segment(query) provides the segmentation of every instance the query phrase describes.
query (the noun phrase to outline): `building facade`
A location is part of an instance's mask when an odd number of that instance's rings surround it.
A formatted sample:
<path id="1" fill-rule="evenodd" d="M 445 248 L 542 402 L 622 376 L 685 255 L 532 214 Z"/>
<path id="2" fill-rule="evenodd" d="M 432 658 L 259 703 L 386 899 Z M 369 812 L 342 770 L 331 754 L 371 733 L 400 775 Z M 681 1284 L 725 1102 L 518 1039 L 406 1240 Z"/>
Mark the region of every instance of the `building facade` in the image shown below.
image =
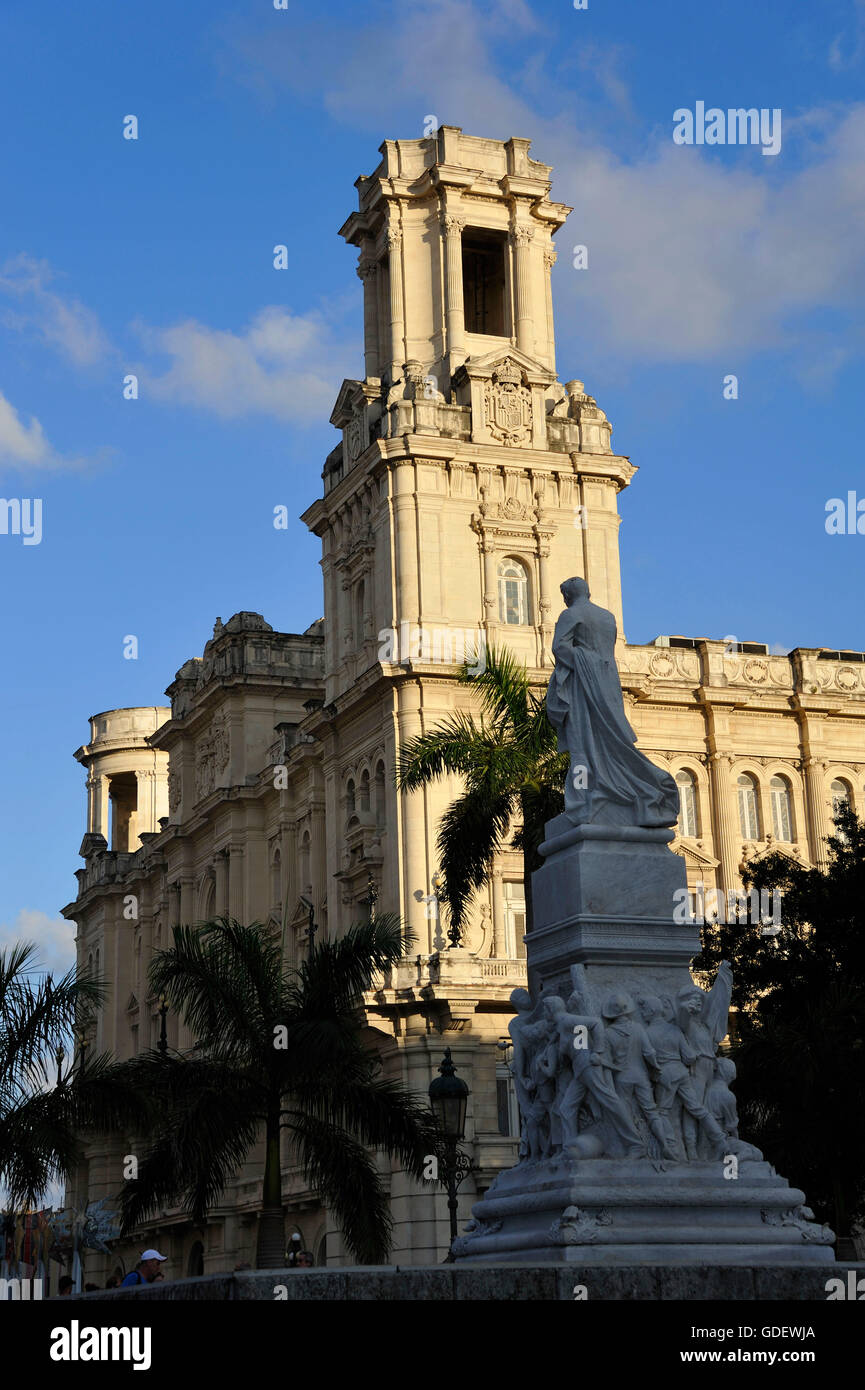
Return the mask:
<path id="1" fill-rule="evenodd" d="M 276 633 L 258 613 L 236 613 L 177 674 L 168 689 L 170 708 L 112 710 L 91 719 L 91 740 L 74 755 L 88 771 L 88 817 L 77 898 L 62 911 L 76 923 L 79 964 L 98 964 L 112 991 L 87 1044 L 124 1058 L 157 1043 L 160 1003 L 147 994 L 146 963 L 176 925 L 223 914 L 284 927 L 287 958 L 296 963 L 307 949 L 307 898 L 324 933 L 335 936 L 367 913 L 371 883 L 381 909 L 398 912 L 414 934 L 412 953 L 365 1002 L 368 1037 L 382 1055 L 384 1072 L 425 1095 L 447 1045 L 470 1092 L 466 1142 L 476 1169 L 461 1191 L 461 1214 L 516 1155 L 518 1119 L 502 1041 L 511 1015 L 509 993 L 525 982 L 522 856 L 505 851 L 475 902 L 461 949 L 449 947 L 435 894 L 437 823 L 460 788 L 451 777 L 409 796 L 396 793 L 392 771 L 403 742 L 475 703 L 471 685 L 457 683 L 461 662 L 480 663 L 489 645 L 507 645 L 545 686 L 561 580 L 579 574 L 619 624 L 618 657 L 627 710 L 642 749 L 677 778 L 683 805 L 676 839 L 693 891 L 737 891 L 745 859 L 778 848 L 806 864 L 823 864 L 834 801 L 844 797 L 865 814 L 865 658 L 862 653 L 799 649 L 780 657 L 761 644 L 664 636 L 649 645 L 628 645 L 623 634 L 617 499 L 637 470 L 611 446 L 611 424 L 578 379 L 560 382 L 556 373 L 552 291 L 553 239 L 571 209 L 550 200 L 550 168 L 529 157 L 529 140 L 482 140 L 445 126 L 429 139 L 384 142 L 376 172 L 358 180 L 358 205 L 341 232 L 358 251 L 364 300 L 364 377 L 343 383 L 331 419 L 341 438 L 324 464 L 322 492 L 301 518 L 321 541 L 325 616 L 302 634 Z M 171 1258 L 170 1275 L 221 1270 L 253 1258 L 264 1155 L 254 1154 L 201 1231 L 169 1211 L 140 1234 Z M 406 1265 L 440 1262 L 449 1241 L 445 1195 L 385 1162 L 395 1228 L 394 1260 Z M 283 1173 L 288 1225 L 323 1263 L 347 1263 L 339 1233 L 285 1151 Z M 125 1144 L 94 1140 L 69 1197 L 78 1207 L 120 1190 Z M 140 1240 L 93 1264 L 93 1278 L 130 1263 Z M 182 1051 L 194 1041 L 170 1014 L 167 1041 Z"/>

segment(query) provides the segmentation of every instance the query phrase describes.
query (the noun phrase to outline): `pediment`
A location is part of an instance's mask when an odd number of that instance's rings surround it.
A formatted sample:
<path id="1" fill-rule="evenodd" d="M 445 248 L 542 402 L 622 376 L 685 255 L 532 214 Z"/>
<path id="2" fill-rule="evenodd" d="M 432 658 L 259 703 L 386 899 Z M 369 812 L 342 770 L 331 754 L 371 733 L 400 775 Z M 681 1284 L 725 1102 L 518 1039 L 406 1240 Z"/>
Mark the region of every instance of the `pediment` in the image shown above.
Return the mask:
<path id="1" fill-rule="evenodd" d="M 131 993 L 126 1006 L 126 1012 L 132 1012 L 137 1011 L 139 1007 L 138 1001 L 134 993 Z"/>
<path id="2" fill-rule="evenodd" d="M 330 423 L 339 429 L 343 428 L 353 416 L 359 404 L 365 399 L 361 382 L 351 379 L 345 379 L 342 384 L 330 417 Z"/>
<path id="3" fill-rule="evenodd" d="M 759 847 L 753 844 L 748 847 L 742 858 L 748 863 L 758 862 L 776 853 L 782 855 L 799 866 L 808 867 L 810 863 L 808 859 L 797 846 L 787 843 L 781 843 L 770 839 L 766 844 Z"/>
<path id="4" fill-rule="evenodd" d="M 720 861 L 688 841 L 678 840 L 671 845 L 671 849 L 685 859 L 687 865 L 704 871 L 709 870 L 714 870 L 719 867 Z"/>
<path id="5" fill-rule="evenodd" d="M 470 378 L 491 378 L 499 368 L 513 367 L 521 369 L 530 383 L 549 384 L 557 380 L 556 374 L 545 367 L 538 361 L 515 347 L 504 349 L 498 347 L 487 354 L 469 357 L 455 374 L 455 381 L 463 371 Z"/>

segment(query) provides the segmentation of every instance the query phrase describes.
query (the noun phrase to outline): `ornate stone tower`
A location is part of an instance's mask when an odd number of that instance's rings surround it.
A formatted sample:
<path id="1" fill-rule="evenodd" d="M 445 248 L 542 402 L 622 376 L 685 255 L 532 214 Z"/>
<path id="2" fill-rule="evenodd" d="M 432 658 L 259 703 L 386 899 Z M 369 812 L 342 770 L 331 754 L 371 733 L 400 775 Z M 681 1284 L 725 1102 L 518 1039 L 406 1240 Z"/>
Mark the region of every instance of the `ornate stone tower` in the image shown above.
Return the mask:
<path id="1" fill-rule="evenodd" d="M 358 271 L 364 285 L 365 377 L 343 383 L 331 418 L 343 437 L 324 465 L 324 494 L 302 518 L 322 540 L 326 622 L 326 702 L 319 734 L 332 751 L 327 811 L 359 838 L 359 853 L 340 861 L 333 841 L 328 876 L 340 874 L 346 902 L 357 903 L 376 860 L 382 865 L 384 894 L 404 907 L 422 939 L 433 947 L 421 900 L 431 892 L 436 821 L 456 788 L 388 803 L 387 840 L 363 830 L 358 777 L 374 778 L 378 760 L 390 771 L 399 743 L 471 699 L 454 680 L 464 653 L 504 642 L 543 679 L 561 580 L 574 573 L 587 577 L 595 599 L 621 617 L 617 495 L 635 472 L 628 460 L 610 451 L 611 425 L 578 380 L 563 385 L 556 379 L 551 287 L 554 236 L 571 209 L 549 200 L 551 168 L 529 158 L 529 140 L 483 140 L 443 126 L 433 139 L 384 142 L 379 168 L 357 182 L 359 206 L 340 231 L 361 252 Z M 495 946 L 490 923 L 485 951 Z M 363 810 L 374 812 L 367 792 Z"/>
<path id="2" fill-rule="evenodd" d="M 87 835 L 104 837 L 109 851 L 134 852 L 141 846 L 140 835 L 159 833 L 159 819 L 168 815 L 168 757 L 149 746 L 148 739 L 169 716 L 169 709 L 161 707 L 115 709 L 90 717 L 91 741 L 77 750 L 74 756 L 87 770 L 88 810 Z"/>
<path id="3" fill-rule="evenodd" d="M 551 168 L 529 158 L 527 140 L 498 141 L 466 136 L 458 128 L 442 127 L 434 139 L 384 142 L 382 162 L 371 176 L 358 179 L 359 206 L 340 231 L 360 251 L 359 274 L 364 284 L 365 378 L 344 382 L 331 418 L 344 437 L 324 468 L 325 497 L 304 518 L 323 540 L 327 611 L 341 616 L 332 624 L 328 652 L 329 696 L 346 689 L 376 657 L 379 631 L 403 624 L 483 628 L 491 639 L 507 624 L 507 637 L 535 667 L 546 665 L 551 609 L 560 579 L 573 572 L 587 576 L 597 599 L 621 616 L 616 495 L 635 471 L 627 460 L 610 452 L 610 424 L 580 383 L 556 381 L 551 274 L 556 257 L 551 240 L 571 209 L 549 200 Z M 506 559 L 518 562 L 509 576 L 501 568 Z"/>
<path id="4" fill-rule="evenodd" d="M 540 683 L 549 675 L 551 639 L 562 579 L 577 573 L 588 578 L 594 598 L 621 617 L 617 496 L 636 470 L 610 447 L 611 425 L 578 380 L 562 385 L 556 378 L 551 288 L 553 238 L 571 210 L 549 200 L 551 168 L 529 158 L 529 141 L 478 139 L 446 126 L 432 139 L 384 142 L 378 169 L 358 181 L 359 204 L 340 232 L 360 253 L 359 274 L 364 286 L 365 375 L 343 383 L 331 419 L 343 436 L 324 464 L 323 495 L 302 518 L 321 539 L 325 597 L 325 702 L 303 726 L 321 750 L 328 838 L 326 929 L 337 934 L 365 912 L 370 878 L 376 883 L 380 908 L 399 912 L 415 938 L 412 956 L 367 1003 L 367 1023 L 387 1039 L 392 1073 L 424 1093 L 447 1045 L 472 1094 L 467 1133 L 475 1157 L 479 1191 L 512 1159 L 517 1126 L 512 1087 L 497 1044 L 511 1016 L 510 992 L 525 982 L 524 893 L 521 857 L 508 849 L 496 862 L 488 889 L 477 895 L 461 949 L 449 950 L 434 895 L 440 817 L 460 790 L 455 779 L 444 779 L 410 796 L 395 793 L 392 770 L 404 741 L 476 703 L 471 687 L 456 680 L 465 655 L 481 663 L 488 645 L 507 645 Z M 393 1172 L 390 1187 L 400 1258 L 424 1263 L 446 1239 L 440 1201 Z"/>

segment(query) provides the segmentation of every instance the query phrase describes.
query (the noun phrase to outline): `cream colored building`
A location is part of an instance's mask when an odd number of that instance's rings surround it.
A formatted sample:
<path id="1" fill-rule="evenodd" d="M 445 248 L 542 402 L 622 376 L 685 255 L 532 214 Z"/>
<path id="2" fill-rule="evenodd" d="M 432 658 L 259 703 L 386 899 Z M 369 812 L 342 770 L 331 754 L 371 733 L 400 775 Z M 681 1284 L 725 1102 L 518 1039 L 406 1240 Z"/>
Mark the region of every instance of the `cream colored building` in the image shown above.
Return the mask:
<path id="1" fill-rule="evenodd" d="M 147 994 L 146 962 L 176 924 L 227 912 L 243 921 L 287 922 L 287 955 L 300 960 L 306 947 L 306 896 L 328 936 L 363 916 L 371 877 L 381 909 L 399 912 L 415 934 L 413 954 L 366 1003 L 366 1021 L 389 1074 L 425 1094 L 447 1044 L 471 1091 L 466 1142 L 477 1171 L 462 1189 L 461 1215 L 515 1155 L 517 1117 L 503 1050 L 512 988 L 525 983 L 521 857 L 506 852 L 474 907 L 463 950 L 448 949 L 434 895 L 437 821 L 459 788 L 452 779 L 409 797 L 396 795 L 391 772 L 403 741 L 473 703 L 472 688 L 456 684 L 460 659 L 505 642 L 545 685 L 561 580 L 579 573 L 623 629 L 616 498 L 636 472 L 628 458 L 612 452 L 610 423 L 580 382 L 556 376 L 552 291 L 553 239 L 570 210 L 550 199 L 550 169 L 529 157 L 529 140 L 483 140 L 444 126 L 433 139 L 384 142 L 376 172 L 358 180 L 358 204 L 341 233 L 358 251 L 364 298 L 364 377 L 343 383 L 331 419 L 342 436 L 324 465 L 322 494 L 302 516 L 321 544 L 325 617 L 302 634 L 276 633 L 258 614 L 240 613 L 216 627 L 201 656 L 187 661 L 168 688 L 171 709 L 113 710 L 91 720 L 91 742 L 75 754 L 88 771 L 89 810 L 78 896 L 63 912 L 78 924 L 79 962 L 99 961 L 113 989 L 91 1043 L 125 1057 L 158 1041 L 158 1002 Z M 693 887 L 737 889 L 744 856 L 778 846 L 804 863 L 821 863 L 834 798 L 845 794 L 865 813 L 865 656 L 803 649 L 778 657 L 759 644 L 665 637 L 645 647 L 621 640 L 618 656 L 628 710 L 642 748 L 680 780 L 683 810 L 678 841 Z M 141 1234 L 171 1257 L 170 1274 L 225 1269 L 253 1257 L 263 1158 L 258 1154 L 233 1181 L 203 1232 L 169 1212 Z M 447 1248 L 447 1212 L 440 1189 L 416 1184 L 385 1162 L 395 1224 L 394 1260 L 404 1264 L 440 1262 Z M 321 1261 L 345 1262 L 338 1232 L 284 1153 L 287 1220 Z M 95 1143 L 70 1196 L 80 1205 L 120 1189 L 124 1144 Z M 182 1049 L 193 1041 L 169 1015 L 168 1042 Z M 116 1262 L 92 1259 L 87 1277 L 106 1275 Z M 140 1240 L 118 1251 L 127 1267 Z"/>

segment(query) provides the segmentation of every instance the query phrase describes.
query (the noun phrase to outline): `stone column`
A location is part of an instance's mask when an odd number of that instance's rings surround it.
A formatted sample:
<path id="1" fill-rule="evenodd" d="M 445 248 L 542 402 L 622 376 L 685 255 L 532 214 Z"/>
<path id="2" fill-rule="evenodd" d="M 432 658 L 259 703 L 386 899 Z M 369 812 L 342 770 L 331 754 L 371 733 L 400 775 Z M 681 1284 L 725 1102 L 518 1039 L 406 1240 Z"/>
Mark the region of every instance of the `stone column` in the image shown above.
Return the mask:
<path id="1" fill-rule="evenodd" d="M 393 226 L 387 230 L 387 244 L 389 256 L 389 283 L 391 342 L 390 348 L 391 356 L 390 368 L 392 381 L 396 381 L 401 375 L 403 363 L 405 359 L 405 332 L 401 253 L 402 233 L 398 226 Z"/>
<path id="2" fill-rule="evenodd" d="M 317 929 L 322 933 L 317 939 L 323 939 L 325 923 L 325 902 L 327 894 L 326 831 L 324 806 L 318 803 L 313 806 L 311 817 L 311 836 L 310 841 L 311 875 L 313 890 L 312 900 L 314 905 Z M 333 920 L 338 923 L 339 917 L 338 911 L 334 916 Z"/>
<path id="3" fill-rule="evenodd" d="M 394 537 L 396 556 L 396 610 L 393 621 L 398 630 L 401 623 L 417 623 L 419 619 L 419 597 L 416 511 L 414 489 L 415 484 L 413 459 L 395 460 L 392 472 Z"/>
<path id="4" fill-rule="evenodd" d="M 282 861 L 282 877 L 283 893 L 282 916 L 284 947 L 284 958 L 293 962 L 296 954 L 293 949 L 294 935 L 285 925 L 297 904 L 297 899 L 301 890 L 298 885 L 298 865 L 297 860 L 298 848 L 296 823 L 291 823 L 285 826 L 282 835 L 283 856 Z"/>
<path id="5" fill-rule="evenodd" d="M 229 915 L 239 921 L 244 922 L 245 911 L 244 874 L 244 857 L 245 851 L 243 845 L 233 844 L 229 848 Z"/>
<path id="6" fill-rule="evenodd" d="M 446 214 L 440 219 L 445 241 L 445 268 L 447 351 L 449 355 L 451 372 L 466 359 L 462 253 L 461 236 L 465 226 L 465 220 Z"/>
<path id="7" fill-rule="evenodd" d="M 492 539 L 483 534 L 481 541 L 484 574 L 483 581 L 484 586 L 483 603 L 483 623 L 488 645 L 492 638 L 492 630 L 496 619 L 497 609 L 497 579 L 494 559 L 495 547 Z"/>
<path id="8" fill-rule="evenodd" d="M 551 371 L 555 372 L 555 342 L 552 291 L 551 280 L 551 271 L 557 260 L 557 253 L 551 248 L 546 248 L 544 252 L 545 282 L 545 295 L 549 366 Z"/>
<path id="9" fill-rule="evenodd" d="M 88 829 L 90 833 L 101 834 L 109 841 L 110 814 L 109 803 L 109 779 L 106 775 L 96 776 L 92 775 L 87 780 L 88 798 Z"/>
<path id="10" fill-rule="evenodd" d="M 761 775 L 758 780 L 757 795 L 759 811 L 759 824 L 760 840 L 765 841 L 768 835 L 774 833 L 771 809 L 771 798 L 765 775 Z"/>
<path id="11" fill-rule="evenodd" d="M 135 772 L 136 784 L 136 822 L 134 828 L 135 834 L 152 833 L 158 831 L 158 825 L 156 819 L 156 773 L 151 770 L 140 770 Z M 131 834 L 130 845 L 134 842 Z"/>
<path id="12" fill-rule="evenodd" d="M 441 796 L 444 810 L 443 792 L 441 788 L 421 788 L 408 795 L 399 797 L 400 826 L 393 828 L 397 831 L 402 873 L 401 898 L 404 921 L 415 933 L 424 953 L 431 950 L 435 932 L 435 922 L 425 917 L 424 904 L 418 902 L 415 896 L 419 889 L 422 894 L 429 893 L 430 869 L 428 858 L 427 827 L 435 818 L 428 814 L 429 805 Z M 410 739 L 419 735 L 424 727 L 421 711 L 421 695 L 417 685 L 407 683 L 396 686 L 398 740 L 397 751 Z"/>
<path id="13" fill-rule="evenodd" d="M 364 256 L 358 265 L 357 273 L 363 284 L 364 290 L 364 338 L 365 374 L 367 378 L 379 376 L 378 301 L 378 264 Z"/>
<path id="14" fill-rule="evenodd" d="M 738 886 L 739 878 L 738 868 L 739 858 L 737 826 L 731 820 L 731 802 L 729 780 L 733 757 L 730 753 L 716 752 L 711 754 L 709 759 L 714 826 L 715 852 L 720 861 L 721 885 L 725 892 Z"/>
<path id="15" fill-rule="evenodd" d="M 550 547 L 542 544 L 539 548 L 539 558 L 538 629 L 540 636 L 540 666 L 553 665 L 551 643 L 554 626 L 550 620 L 551 602 L 549 567 Z"/>
<path id="16" fill-rule="evenodd" d="M 825 781 L 827 763 L 814 757 L 809 757 L 804 760 L 805 780 L 805 795 L 811 844 L 811 858 L 813 863 L 820 868 L 825 868 L 828 862 L 828 853 L 825 838 L 830 832 Z"/>
<path id="17" fill-rule="evenodd" d="M 222 916 L 227 915 L 229 910 L 228 879 L 229 866 L 228 861 L 228 852 L 225 848 L 217 852 L 215 859 L 215 916 Z"/>
<path id="18" fill-rule="evenodd" d="M 515 332 L 517 348 L 529 355 L 534 355 L 534 331 L 532 307 L 530 269 L 530 249 L 534 234 L 534 228 L 526 225 L 517 225 L 512 232 L 512 243 L 515 253 Z"/>
<path id="19" fill-rule="evenodd" d="M 500 866 L 495 865 L 492 872 L 492 938 L 491 957 L 500 957 L 505 955 L 507 942 L 505 930 L 505 902 L 504 898 L 502 870 Z"/>

